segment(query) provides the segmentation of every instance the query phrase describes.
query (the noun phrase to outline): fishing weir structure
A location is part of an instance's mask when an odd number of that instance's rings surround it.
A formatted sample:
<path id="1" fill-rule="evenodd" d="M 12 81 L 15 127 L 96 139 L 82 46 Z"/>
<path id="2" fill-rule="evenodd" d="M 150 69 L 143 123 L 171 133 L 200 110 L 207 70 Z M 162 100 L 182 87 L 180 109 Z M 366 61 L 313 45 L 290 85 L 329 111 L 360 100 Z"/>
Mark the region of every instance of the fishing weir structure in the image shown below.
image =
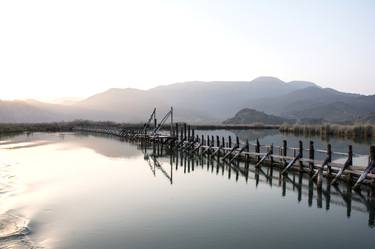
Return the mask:
<path id="1" fill-rule="evenodd" d="M 158 123 L 155 108 L 147 121 L 142 128 L 136 126 L 132 127 L 75 127 L 74 131 L 80 131 L 98 133 L 121 137 L 128 141 L 151 147 L 155 153 L 160 153 L 160 151 L 177 151 L 192 155 L 204 155 L 243 172 L 249 171 L 249 165 L 253 163 L 257 169 L 263 166 L 270 167 L 279 167 L 280 175 L 287 175 L 289 171 L 296 171 L 309 174 L 316 183 L 318 188 L 322 188 L 323 179 L 326 178 L 329 185 L 334 184 L 339 180 L 348 182 L 355 189 L 364 184 L 369 186 L 375 189 L 375 145 L 369 146 L 368 166 L 353 165 L 353 157 L 358 156 L 354 153 L 351 145 L 348 146 L 347 152 L 336 152 L 329 143 L 326 149 L 315 149 L 313 140 L 305 147 L 303 142 L 299 140 L 298 147 L 288 147 L 288 142 L 284 139 L 281 145 L 262 145 L 257 138 L 256 143 L 251 143 L 247 140 L 242 142 L 237 135 L 233 140 L 231 136 L 225 137 L 206 135 L 197 135 L 196 130 L 192 126 L 185 123 L 174 123 L 173 116 L 173 109 L 172 107 Z M 337 162 L 332 158 L 335 156 L 346 157 L 345 163 Z M 324 158 L 322 161 L 317 158 Z"/>

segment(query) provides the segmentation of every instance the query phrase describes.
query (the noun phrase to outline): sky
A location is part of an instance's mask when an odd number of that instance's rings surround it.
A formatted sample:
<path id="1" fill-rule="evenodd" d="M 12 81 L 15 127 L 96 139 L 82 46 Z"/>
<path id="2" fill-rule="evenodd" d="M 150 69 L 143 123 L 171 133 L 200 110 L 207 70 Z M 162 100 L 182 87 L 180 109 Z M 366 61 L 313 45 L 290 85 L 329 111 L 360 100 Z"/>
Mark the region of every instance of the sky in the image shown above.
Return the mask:
<path id="1" fill-rule="evenodd" d="M 212 81 L 217 80 L 251 80 L 259 76 L 275 76 L 285 81 L 298 80 L 312 81 L 324 87 L 329 87 L 348 92 L 375 94 L 375 1 L 355 0 L 316 0 L 312 1 L 248 0 L 169 0 L 100 1 L 90 0 L 38 1 L 0 0 L 0 99 L 34 99 L 49 100 L 66 97 L 86 97 L 110 88 L 123 88 L 130 87 L 144 89 L 177 82 L 196 80 Z"/>

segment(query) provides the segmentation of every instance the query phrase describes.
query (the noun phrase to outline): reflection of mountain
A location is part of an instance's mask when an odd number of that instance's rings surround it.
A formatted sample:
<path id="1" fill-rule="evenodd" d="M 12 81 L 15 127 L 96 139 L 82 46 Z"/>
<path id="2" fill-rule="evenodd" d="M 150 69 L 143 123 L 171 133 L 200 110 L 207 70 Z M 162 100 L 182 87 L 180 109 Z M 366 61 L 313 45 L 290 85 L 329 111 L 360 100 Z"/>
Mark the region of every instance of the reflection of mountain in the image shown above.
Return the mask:
<path id="1" fill-rule="evenodd" d="M 85 147 L 93 150 L 97 153 L 103 155 L 107 157 L 116 158 L 127 158 L 136 157 L 143 154 L 138 150 L 136 145 L 125 142 L 122 142 L 119 138 L 115 137 L 111 137 L 103 135 L 98 134 L 76 133 L 78 134 L 66 136 L 66 141 L 78 147 Z"/>
<path id="2" fill-rule="evenodd" d="M 264 137 L 268 136 L 272 136 L 280 133 L 279 132 L 278 130 L 265 130 L 257 129 L 255 130 L 232 130 L 233 133 L 241 139 L 239 140 L 246 141 L 247 138 L 250 142 L 252 142 L 256 141 L 256 139 L 262 140 Z"/>
<path id="3" fill-rule="evenodd" d="M 23 148 L 47 145 L 53 143 L 57 143 L 63 140 L 66 144 L 68 146 L 63 148 L 69 149 L 69 146 L 89 148 L 97 153 L 108 157 L 117 158 L 129 158 L 138 156 L 142 154 L 138 149 L 136 145 L 124 142 L 123 142 L 117 137 L 111 137 L 107 135 L 82 133 L 31 133 L 29 134 L 22 134 L 3 137 L 0 137 L 0 146 L 6 148 Z"/>

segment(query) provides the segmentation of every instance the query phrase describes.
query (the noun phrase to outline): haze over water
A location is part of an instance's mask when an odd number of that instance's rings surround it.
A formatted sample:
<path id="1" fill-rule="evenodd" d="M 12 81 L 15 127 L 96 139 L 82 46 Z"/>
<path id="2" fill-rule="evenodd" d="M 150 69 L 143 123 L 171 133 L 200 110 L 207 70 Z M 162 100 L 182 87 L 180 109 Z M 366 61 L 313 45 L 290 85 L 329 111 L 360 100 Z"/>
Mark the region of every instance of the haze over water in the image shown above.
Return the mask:
<path id="1" fill-rule="evenodd" d="M 135 145 L 109 136 L 95 136 L 82 133 L 36 133 L 0 138 L 0 248 L 164 248 L 329 248 L 371 248 L 373 243 L 375 212 L 375 204 L 366 191 L 349 193 L 345 184 L 329 187 L 324 183 L 323 192 L 317 192 L 315 183 L 298 173 L 289 173 L 288 177 L 280 179 L 278 170 L 264 166 L 257 171 L 251 165 L 249 175 L 206 158 L 192 157 L 181 153 L 154 157 L 151 149 L 144 150 Z M 248 139 L 252 142 L 257 136 L 263 144 L 274 143 L 278 145 L 284 137 L 278 133 L 252 134 L 245 132 L 234 133 L 221 131 L 210 131 L 209 134 L 239 135 L 241 140 Z M 344 152 L 349 143 L 353 144 L 356 153 L 367 154 L 368 144 L 342 140 L 331 140 L 332 146 Z M 324 147 L 326 142 L 315 138 L 316 145 Z M 288 141 L 296 142 L 301 138 L 289 136 Z"/>

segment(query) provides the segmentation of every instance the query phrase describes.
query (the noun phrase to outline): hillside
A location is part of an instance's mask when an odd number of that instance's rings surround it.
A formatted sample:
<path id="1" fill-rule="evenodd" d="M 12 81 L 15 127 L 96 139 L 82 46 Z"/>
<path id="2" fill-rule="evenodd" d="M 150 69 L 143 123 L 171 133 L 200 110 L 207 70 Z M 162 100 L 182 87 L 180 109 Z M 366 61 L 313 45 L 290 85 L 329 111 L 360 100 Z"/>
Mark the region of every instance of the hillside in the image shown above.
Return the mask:
<path id="1" fill-rule="evenodd" d="M 367 96 L 340 92 L 333 89 L 319 87 L 314 83 L 306 81 L 297 81 L 285 82 L 273 77 L 260 77 L 250 81 L 217 81 L 209 82 L 197 81 L 177 83 L 169 85 L 160 86 L 147 90 L 113 88 L 97 94 L 80 101 L 72 102 L 68 105 L 58 104 L 49 104 L 33 100 L 23 101 L 0 101 L 0 122 L 35 122 L 68 121 L 76 119 L 88 119 L 96 121 L 102 121 L 107 120 L 119 122 L 142 122 L 147 119 L 153 108 L 157 107 L 157 117 L 159 121 L 172 105 L 175 111 L 175 120 L 193 123 L 219 123 L 233 116 L 240 110 L 247 108 L 253 109 L 287 119 L 294 119 L 300 122 L 307 122 L 311 119 L 315 122 L 350 122 L 358 120 L 365 120 L 373 111 L 375 104 L 375 96 Z"/>
<path id="2" fill-rule="evenodd" d="M 272 77 L 260 77 L 250 81 L 216 81 L 210 82 L 196 81 L 179 83 L 163 86 L 159 86 L 146 91 L 134 89 L 111 89 L 105 92 L 93 96 L 75 105 L 76 107 L 94 109 L 104 111 L 117 110 L 124 114 L 129 115 L 130 120 L 140 121 L 145 119 L 149 112 L 156 106 L 160 115 L 166 112 L 173 105 L 176 115 L 176 120 L 186 121 L 198 123 L 220 123 L 225 119 L 234 115 L 239 109 L 246 108 L 249 99 L 256 100 L 268 97 L 275 97 L 311 86 L 319 87 L 313 83 L 301 81 L 296 81 L 289 83 L 284 82 L 279 79 Z"/>
<path id="3" fill-rule="evenodd" d="M 285 119 L 277 116 L 271 115 L 265 114 L 267 113 L 257 111 L 253 109 L 245 108 L 236 113 L 234 117 L 231 118 L 224 121 L 223 124 L 249 124 L 260 123 L 264 124 L 275 125 L 294 122 L 294 120 Z"/>

